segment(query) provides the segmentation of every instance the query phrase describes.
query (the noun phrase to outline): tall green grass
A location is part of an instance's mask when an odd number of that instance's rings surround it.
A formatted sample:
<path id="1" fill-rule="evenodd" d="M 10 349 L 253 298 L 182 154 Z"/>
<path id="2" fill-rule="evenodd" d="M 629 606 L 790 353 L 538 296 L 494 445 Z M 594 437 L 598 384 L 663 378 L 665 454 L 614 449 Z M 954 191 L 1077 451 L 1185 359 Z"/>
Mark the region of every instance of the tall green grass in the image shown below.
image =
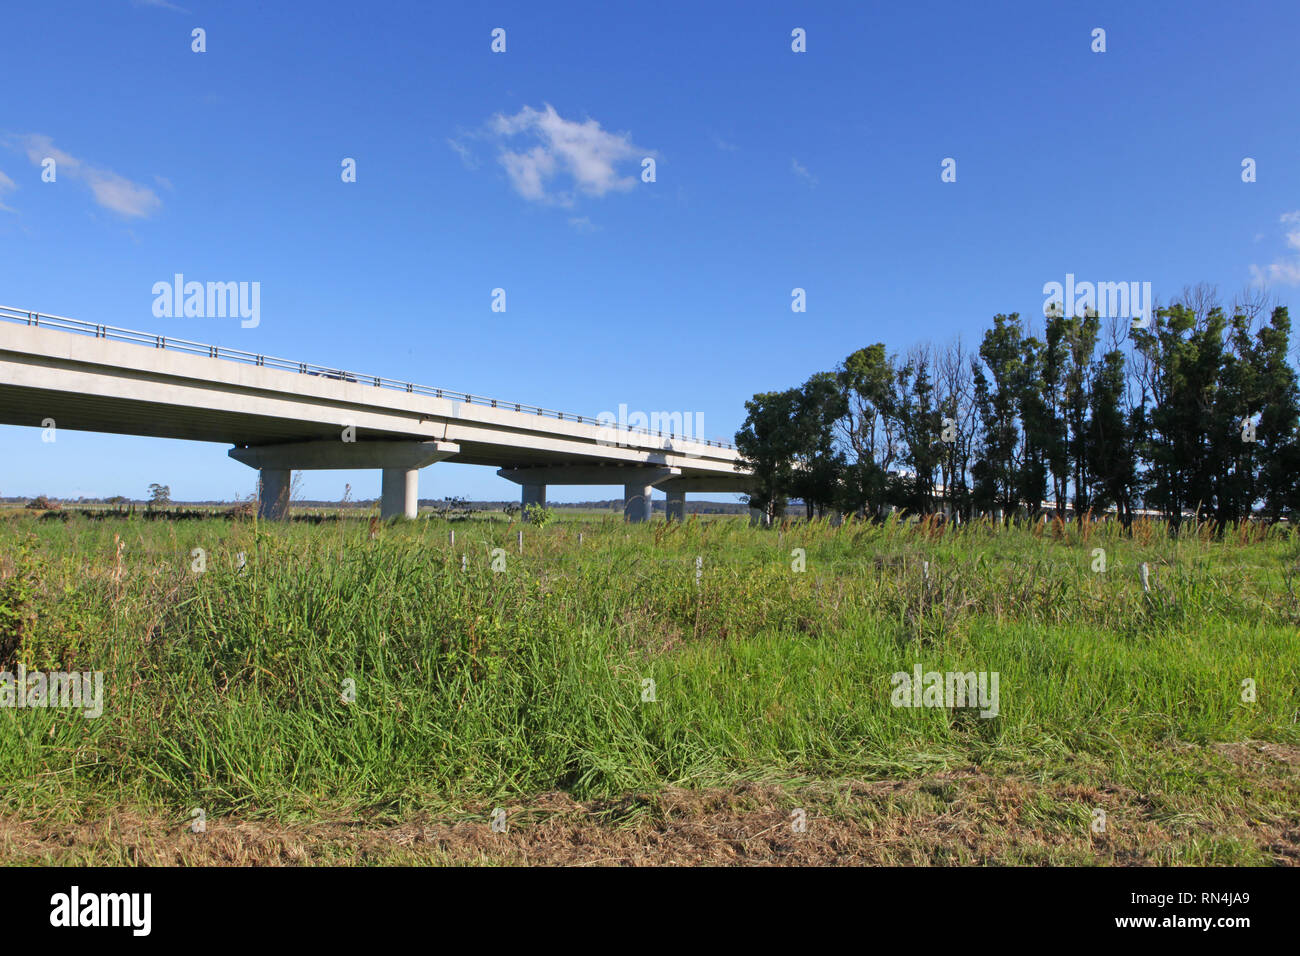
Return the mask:
<path id="1" fill-rule="evenodd" d="M 30 618 L 15 653 L 29 668 L 105 670 L 107 702 L 100 720 L 65 711 L 0 709 L 0 808 L 73 814 L 130 802 L 185 817 L 189 809 L 301 817 L 362 811 L 392 813 L 564 787 L 583 798 L 674 785 L 705 786 L 733 781 L 907 775 L 972 764 L 1067 776 L 1100 764 L 1137 782 L 1163 747 L 1255 738 L 1300 744 L 1300 612 L 1296 591 L 1297 539 L 1283 532 L 1249 544 L 1192 533 L 1173 541 L 1148 529 L 1129 539 L 1114 529 L 968 527 L 958 532 L 908 524 L 810 523 L 763 531 L 736 520 L 629 526 L 611 519 L 525 528 L 521 555 L 513 524 L 478 522 L 275 526 L 218 519 L 179 522 L 12 519 L 0 524 L 0 582 L 36 581 L 35 593 L 14 598 Z M 893 708 L 890 677 L 919 663 L 927 670 L 1000 672 L 1000 716 L 983 720 L 964 710 Z M 1106 573 L 1093 572 L 1094 548 L 1106 549 Z M 1149 564 L 1153 588 L 1143 592 L 1137 568 Z M 194 548 L 205 551 L 206 571 L 192 571 Z M 1241 699 L 1247 678 L 1257 687 L 1255 702 Z"/>

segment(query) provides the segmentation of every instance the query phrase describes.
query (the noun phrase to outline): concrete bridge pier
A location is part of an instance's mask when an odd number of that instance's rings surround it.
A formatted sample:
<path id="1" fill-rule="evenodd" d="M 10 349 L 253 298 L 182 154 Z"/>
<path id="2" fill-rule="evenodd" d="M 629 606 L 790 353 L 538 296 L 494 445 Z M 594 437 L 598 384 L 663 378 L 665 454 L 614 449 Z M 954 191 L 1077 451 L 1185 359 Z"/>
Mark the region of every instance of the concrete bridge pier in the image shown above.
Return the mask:
<path id="1" fill-rule="evenodd" d="M 414 468 L 407 469 L 390 467 L 382 469 L 381 504 L 381 517 L 386 519 L 400 515 L 410 519 L 416 518 L 418 514 L 418 469 Z"/>
<path id="2" fill-rule="evenodd" d="M 666 492 L 667 496 L 666 515 L 668 521 L 684 521 L 685 515 L 685 491 L 671 489 Z"/>
<path id="3" fill-rule="evenodd" d="M 522 485 L 522 500 L 525 507 L 531 503 L 544 504 L 547 486 L 568 484 L 583 485 L 624 485 L 625 516 L 629 521 L 638 522 L 648 520 L 651 513 L 651 494 L 654 487 L 680 478 L 681 467 L 657 465 L 623 465 L 609 466 L 582 464 L 538 466 L 499 469 L 497 475 Z M 685 489 L 681 489 L 683 498 Z"/>
<path id="4" fill-rule="evenodd" d="M 624 483 L 625 518 L 629 521 L 636 523 L 650 520 L 652 515 L 652 496 L 653 485 L 645 483 L 643 479 Z"/>
<path id="5" fill-rule="evenodd" d="M 265 520 L 281 520 L 287 518 L 290 495 L 292 473 L 289 469 L 263 468 L 259 470 L 259 496 L 258 517 Z"/>
<path id="6" fill-rule="evenodd" d="M 447 442 L 402 440 L 351 442 L 314 440 L 302 442 L 231 448 L 228 453 L 231 458 L 258 469 L 260 474 L 259 516 L 273 520 L 286 520 L 289 516 L 289 496 L 292 470 L 382 469 L 381 516 L 387 518 L 401 516 L 416 518 L 418 511 L 418 472 L 420 468 L 460 453 L 459 445 Z"/>
<path id="7" fill-rule="evenodd" d="M 524 512 L 524 520 L 528 520 L 526 516 L 526 511 L 531 504 L 545 508 L 547 488 L 546 484 L 536 483 L 526 483 L 521 486 L 521 501 Z"/>

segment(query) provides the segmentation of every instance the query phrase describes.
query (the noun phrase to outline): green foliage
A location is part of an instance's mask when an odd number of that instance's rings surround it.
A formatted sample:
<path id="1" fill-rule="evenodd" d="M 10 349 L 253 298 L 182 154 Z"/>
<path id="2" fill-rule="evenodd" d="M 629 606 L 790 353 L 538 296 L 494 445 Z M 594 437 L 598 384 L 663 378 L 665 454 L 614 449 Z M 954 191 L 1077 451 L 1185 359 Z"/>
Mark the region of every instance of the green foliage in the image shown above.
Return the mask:
<path id="1" fill-rule="evenodd" d="M 1017 313 L 995 315 L 970 363 L 959 342 L 942 349 L 921 345 L 899 359 L 878 343 L 851 353 L 834 373 L 816 373 L 800 388 L 754 395 L 735 443 L 756 477 L 750 503 L 778 516 L 787 497 L 803 500 L 811 517 L 833 507 L 864 515 L 882 515 L 887 505 L 926 515 L 941 508 L 967 519 L 999 509 L 1005 516 L 1037 517 L 1045 503 L 1060 515 L 1071 509 L 1076 519 L 1112 509 L 1127 527 L 1139 507 L 1156 508 L 1176 531 L 1186 515 L 1214 519 L 1221 530 L 1247 517 L 1300 516 L 1300 384 L 1289 360 L 1290 320 L 1283 306 L 1262 321 L 1263 300 L 1239 303 L 1230 314 L 1216 304 L 1211 290 L 1198 289 L 1154 315 L 1146 328 L 1102 323 L 1095 312 L 1067 317 L 1059 310 L 1046 316 L 1041 340 Z"/>
<path id="2" fill-rule="evenodd" d="M 543 504 L 531 503 L 523 509 L 523 516 L 525 521 L 539 529 L 544 528 L 555 520 L 555 512 Z"/>
<path id="3" fill-rule="evenodd" d="M 6 557 L 0 560 L 0 667 L 9 666 L 17 660 L 20 647 L 36 620 L 34 602 L 39 586 L 38 560 L 32 551 L 38 540 L 36 534 L 28 534 L 15 542 L 13 547 L 5 549 Z"/>

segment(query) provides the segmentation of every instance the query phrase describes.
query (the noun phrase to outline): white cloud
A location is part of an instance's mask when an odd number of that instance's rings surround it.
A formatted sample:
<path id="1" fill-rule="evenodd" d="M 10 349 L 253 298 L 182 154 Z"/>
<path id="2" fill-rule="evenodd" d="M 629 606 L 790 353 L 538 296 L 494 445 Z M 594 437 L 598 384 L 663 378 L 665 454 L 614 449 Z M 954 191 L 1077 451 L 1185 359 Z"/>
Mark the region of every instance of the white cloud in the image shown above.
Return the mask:
<path id="1" fill-rule="evenodd" d="M 553 175 L 556 167 L 556 158 L 541 146 L 537 146 L 525 154 L 506 151 L 502 153 L 501 161 L 517 192 L 526 199 L 542 201 L 547 199 L 545 181 Z"/>
<path id="2" fill-rule="evenodd" d="M 635 187 L 639 177 L 632 174 L 620 174 L 618 166 L 657 154 L 633 144 L 628 133 L 617 134 L 604 130 L 596 120 L 581 122 L 563 119 L 551 105 L 540 111 L 526 106 L 513 116 L 497 115 L 489 123 L 488 132 L 502 143 L 499 159 L 516 191 L 527 200 L 571 206 L 574 190 L 589 196 L 601 197 L 613 191 L 626 191 Z M 556 188 L 562 178 L 572 185 L 570 189 Z M 510 144 L 519 139 L 525 141 L 517 148 Z M 522 149 L 531 140 L 532 145 Z"/>
<path id="3" fill-rule="evenodd" d="M 55 147 L 50 137 L 38 133 L 19 138 L 30 162 L 39 167 L 46 158 L 54 158 L 58 177 L 84 181 L 89 186 L 97 204 L 127 217 L 146 217 L 158 209 L 162 203 L 156 193 L 147 187 L 131 181 L 113 171 L 90 165 Z"/>
<path id="4" fill-rule="evenodd" d="M 818 181 L 816 177 L 812 175 L 806 167 L 799 163 L 797 159 L 792 159 L 792 171 L 798 176 L 806 180 L 810 186 L 816 186 Z"/>
<path id="5" fill-rule="evenodd" d="M 733 152 L 739 150 L 738 146 L 724 139 L 716 133 L 712 133 L 711 136 L 715 146 L 722 151 Z"/>
<path id="6" fill-rule="evenodd" d="M 585 217 L 571 217 L 568 221 L 569 225 L 579 232 L 588 233 L 599 231 L 600 227 L 594 224 L 589 218 Z"/>
<path id="7" fill-rule="evenodd" d="M 98 204 L 128 217 L 146 217 L 161 205 L 161 200 L 151 189 L 134 183 L 116 174 L 97 170 L 88 170 L 86 177 Z"/>
<path id="8" fill-rule="evenodd" d="M 1283 258 L 1262 268 L 1254 263 L 1250 267 L 1252 277 L 1257 284 L 1264 284 L 1272 282 L 1288 285 L 1300 284 L 1300 257 L 1289 260 Z"/>
<path id="9" fill-rule="evenodd" d="M 1284 232 L 1286 244 L 1299 254 L 1283 256 L 1263 267 L 1252 263 L 1250 270 L 1254 281 L 1259 284 L 1274 282 L 1286 285 L 1300 285 L 1300 210 L 1281 214 L 1278 221 L 1285 226 L 1297 226 Z"/>

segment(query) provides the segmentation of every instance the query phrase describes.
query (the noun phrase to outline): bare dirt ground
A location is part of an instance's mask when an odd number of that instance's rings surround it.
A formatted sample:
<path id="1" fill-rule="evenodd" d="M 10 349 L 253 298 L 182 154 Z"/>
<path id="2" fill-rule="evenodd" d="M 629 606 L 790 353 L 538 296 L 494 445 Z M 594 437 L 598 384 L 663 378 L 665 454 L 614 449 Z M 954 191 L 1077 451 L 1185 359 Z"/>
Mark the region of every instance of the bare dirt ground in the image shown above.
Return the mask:
<path id="1" fill-rule="evenodd" d="M 529 802 L 505 806 L 507 830 L 495 833 L 489 824 L 491 805 L 386 825 L 354 821 L 290 823 L 230 818 L 208 819 L 206 833 L 192 833 L 190 823 L 124 812 L 82 823 L 0 817 L 0 860 L 13 864 L 244 865 L 538 865 L 551 866 L 1077 864 L 1141 865 L 1210 862 L 1300 865 L 1300 749 L 1252 741 L 1210 747 L 1213 755 L 1257 777 L 1259 787 L 1284 800 L 1201 811 L 1168 795 L 1155 798 L 1121 788 L 1045 783 L 966 770 L 909 780 L 778 786 L 750 784 L 711 790 L 670 789 L 611 801 L 577 802 L 564 792 L 546 793 Z M 1105 830 L 1094 831 L 1098 807 L 1105 812 Z"/>

